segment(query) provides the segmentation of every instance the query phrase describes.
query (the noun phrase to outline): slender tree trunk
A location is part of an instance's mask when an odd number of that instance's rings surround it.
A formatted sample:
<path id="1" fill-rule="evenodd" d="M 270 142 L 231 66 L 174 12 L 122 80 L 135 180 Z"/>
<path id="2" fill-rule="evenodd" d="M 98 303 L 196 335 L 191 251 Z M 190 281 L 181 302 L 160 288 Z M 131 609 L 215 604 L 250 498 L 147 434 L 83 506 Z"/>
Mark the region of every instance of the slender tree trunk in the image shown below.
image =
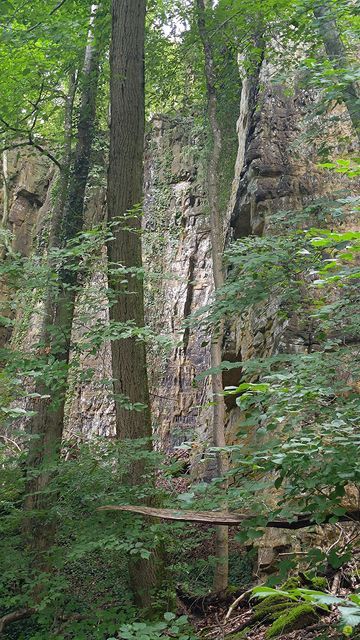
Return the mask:
<path id="1" fill-rule="evenodd" d="M 73 114 L 74 102 L 77 85 L 77 73 L 70 73 L 68 81 L 68 87 L 65 100 L 64 123 L 64 140 L 61 163 L 62 168 L 60 171 L 57 188 L 58 192 L 58 196 L 52 216 L 49 234 L 48 248 L 50 252 L 53 248 L 61 246 L 61 233 L 65 207 L 67 199 L 71 166 L 73 131 Z"/>
<path id="2" fill-rule="evenodd" d="M 51 478 L 49 467 L 58 458 L 62 440 L 64 416 L 64 409 L 67 387 L 67 373 L 70 351 L 70 344 L 77 280 L 76 268 L 77 259 L 73 259 L 72 265 L 64 264 L 59 276 L 59 286 L 57 291 L 51 288 L 46 296 L 44 321 L 47 325 L 43 333 L 43 348 L 56 358 L 59 372 L 58 387 L 56 392 L 43 381 L 37 386 L 36 391 L 42 395 L 50 395 L 50 400 L 42 399 L 37 404 L 37 412 L 31 421 L 29 450 L 27 463 L 28 475 L 25 509 L 31 511 L 31 516 L 26 519 L 26 530 L 31 540 L 30 544 L 37 556 L 36 561 L 37 566 L 47 568 L 46 554 L 53 541 L 55 531 L 54 523 L 48 521 L 44 522 L 37 516 L 52 505 L 52 498 L 47 496 L 46 489 Z M 96 110 L 96 100 L 99 69 L 99 50 L 94 44 L 91 29 L 86 50 L 82 81 L 81 101 L 74 164 L 70 176 L 66 169 L 60 179 L 61 191 L 50 234 L 51 249 L 73 239 L 83 226 L 83 213 L 85 192 L 88 176 Z M 66 139 L 64 153 L 68 155 L 71 149 L 70 112 L 73 97 L 71 93 L 66 112 Z M 66 188 L 69 184 L 68 196 L 66 199 Z"/>
<path id="3" fill-rule="evenodd" d="M 132 322 L 139 327 L 144 326 L 144 302 L 142 277 L 135 271 L 142 268 L 141 227 L 141 217 L 133 209 L 141 205 L 143 197 L 144 101 L 144 56 L 145 0 L 112 0 L 112 37 L 110 63 L 110 88 L 111 108 L 110 153 L 108 180 L 108 209 L 110 222 L 118 218 L 120 222 L 115 231 L 115 239 L 108 244 L 109 270 L 109 284 L 115 295 L 115 303 L 110 308 L 110 321 L 123 323 Z M 145 344 L 133 338 L 112 341 L 112 364 L 116 410 L 116 429 L 118 439 L 135 439 L 148 438 L 150 449 L 152 436 Z M 131 563 L 130 570 L 135 599 L 140 606 L 145 607 L 151 604 L 151 592 L 156 582 L 154 558 Z M 124 278 L 112 275 L 112 265 L 135 270 L 133 277 L 128 271 L 126 287 L 120 281 Z M 139 484 L 144 470 L 143 463 L 133 465 L 130 480 L 132 484 Z M 124 398 L 132 403 L 141 403 L 145 409 L 138 411 L 125 409 Z"/>
<path id="4" fill-rule="evenodd" d="M 4 150 L 2 153 L 2 179 L 3 185 L 2 189 L 3 193 L 3 208 L 0 227 L 6 232 L 9 226 L 9 188 L 8 165 L 8 151 Z M 12 319 L 13 315 L 11 311 L 11 291 L 8 285 L 6 276 L 2 275 L 0 278 L 0 314 L 7 318 Z M 2 323 L 0 325 L 0 349 L 6 348 L 11 338 L 11 326 Z M 4 236 L 0 245 L 0 260 L 4 260 L 9 249 L 8 240 L 4 234 Z M 0 365 L 2 364 L 0 360 Z"/>
<path id="5" fill-rule="evenodd" d="M 198 18 L 198 27 L 204 50 L 205 64 L 205 72 L 208 100 L 208 117 L 212 134 L 213 144 L 208 166 L 208 197 L 210 212 L 211 238 L 214 288 L 216 292 L 224 283 L 224 277 L 222 261 L 222 256 L 224 245 L 224 236 L 223 221 L 219 205 L 219 185 L 218 181 L 220 156 L 222 143 L 221 132 L 217 118 L 217 102 L 214 65 L 211 45 L 206 28 L 204 0 L 197 0 Z M 218 368 L 220 372 L 212 374 L 213 412 L 213 442 L 215 447 L 224 447 L 226 443 L 224 427 L 225 423 L 225 404 L 223 398 L 223 389 L 222 374 L 220 368 L 222 360 L 222 348 L 224 329 L 223 323 L 219 324 L 212 337 L 210 354 L 212 368 Z M 216 592 L 226 589 L 228 582 L 228 527 L 220 525 L 216 525 L 216 552 L 217 562 L 213 587 Z M 227 452 L 218 452 L 217 457 L 217 472 L 219 477 L 223 477 L 227 473 L 229 466 Z M 227 484 L 225 480 L 223 487 L 226 492 Z"/>
<path id="6" fill-rule="evenodd" d="M 319 1 L 315 2 L 314 9 L 314 14 L 317 20 L 319 32 L 323 41 L 328 58 L 333 64 L 335 69 L 346 69 L 349 65 L 348 57 L 339 32 L 335 18 L 332 12 L 331 4 L 326 0 Z M 352 124 L 357 135 L 360 141 L 360 104 L 359 87 L 355 81 L 346 83 L 342 90 L 343 99 L 348 111 Z"/>
<path id="7" fill-rule="evenodd" d="M 9 181 L 8 170 L 8 151 L 4 150 L 2 154 L 2 165 L 3 187 L 3 204 L 2 225 L 5 229 L 8 223 L 9 209 L 9 186 L 8 179 Z"/>
<path id="8" fill-rule="evenodd" d="M 71 166 L 73 130 L 73 110 L 77 84 L 77 75 L 73 72 L 69 77 L 69 82 L 68 89 L 65 101 L 64 124 L 64 140 L 62 157 L 61 162 L 61 169 L 58 177 L 57 190 L 57 197 L 52 214 L 49 233 L 48 246 L 48 269 L 50 277 L 56 268 L 56 265 L 52 255 L 52 250 L 61 246 L 62 236 L 62 227 L 65 207 L 68 195 L 69 182 Z M 48 331 L 52 324 L 55 316 L 56 297 L 50 280 L 45 295 L 42 326 L 40 332 L 40 340 L 46 345 L 50 345 L 51 339 Z"/>

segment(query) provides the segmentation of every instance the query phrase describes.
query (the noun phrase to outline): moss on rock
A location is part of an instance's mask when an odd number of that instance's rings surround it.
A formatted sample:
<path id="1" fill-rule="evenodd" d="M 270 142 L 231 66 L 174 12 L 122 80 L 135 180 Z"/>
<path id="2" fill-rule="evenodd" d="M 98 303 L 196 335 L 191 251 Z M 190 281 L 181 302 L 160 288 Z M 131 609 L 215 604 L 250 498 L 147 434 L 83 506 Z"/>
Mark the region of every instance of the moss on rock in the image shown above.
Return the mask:
<path id="1" fill-rule="evenodd" d="M 297 629 L 300 629 L 316 621 L 317 617 L 314 608 L 308 604 L 299 604 L 288 610 L 277 618 L 267 630 L 265 636 L 268 639 L 273 638 L 281 634 L 290 632 Z"/>
<path id="2" fill-rule="evenodd" d="M 265 609 L 267 609 L 273 605 L 282 604 L 289 604 L 294 601 L 289 598 L 283 595 L 279 594 L 280 595 L 274 594 L 266 597 L 260 600 L 253 608 L 254 612 L 259 612 Z"/>
<path id="3" fill-rule="evenodd" d="M 313 588 L 316 589 L 323 591 L 327 590 L 328 586 L 326 577 L 316 577 L 318 576 L 310 578 L 309 579 Z"/>
<path id="4" fill-rule="evenodd" d="M 264 601 L 260 603 L 254 607 L 254 614 L 252 620 L 253 622 L 257 622 L 263 620 L 271 621 L 274 620 L 281 615 L 283 611 L 288 610 L 294 607 L 297 603 L 285 598 L 281 598 L 280 596 L 270 596 Z"/>
<path id="5" fill-rule="evenodd" d="M 296 575 L 298 576 L 292 576 L 287 579 L 281 586 L 280 588 L 285 591 L 287 591 L 301 587 L 301 580 L 300 576 Z"/>

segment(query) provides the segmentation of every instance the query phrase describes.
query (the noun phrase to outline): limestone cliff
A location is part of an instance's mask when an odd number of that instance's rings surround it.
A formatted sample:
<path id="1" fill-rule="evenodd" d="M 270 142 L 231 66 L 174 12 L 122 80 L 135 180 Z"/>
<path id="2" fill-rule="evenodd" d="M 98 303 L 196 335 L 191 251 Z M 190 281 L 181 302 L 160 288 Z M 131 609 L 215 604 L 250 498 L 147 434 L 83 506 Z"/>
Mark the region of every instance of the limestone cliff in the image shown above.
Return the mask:
<path id="1" fill-rule="evenodd" d="M 206 405 L 209 397 L 208 382 L 196 382 L 196 376 L 209 366 L 209 350 L 204 343 L 204 336 L 190 326 L 186 326 L 186 321 L 192 313 L 209 302 L 212 290 L 211 255 L 209 232 L 209 222 L 207 218 L 201 155 L 203 141 L 192 120 L 157 118 L 152 122 L 152 132 L 148 140 L 145 181 L 145 231 L 144 242 L 146 263 L 154 273 L 147 289 L 147 318 L 157 333 L 166 333 L 174 343 L 164 362 L 164 355 L 153 349 L 149 354 L 149 361 L 152 373 L 151 380 L 153 415 L 163 448 L 167 449 L 184 442 L 206 437 L 210 416 Z"/>

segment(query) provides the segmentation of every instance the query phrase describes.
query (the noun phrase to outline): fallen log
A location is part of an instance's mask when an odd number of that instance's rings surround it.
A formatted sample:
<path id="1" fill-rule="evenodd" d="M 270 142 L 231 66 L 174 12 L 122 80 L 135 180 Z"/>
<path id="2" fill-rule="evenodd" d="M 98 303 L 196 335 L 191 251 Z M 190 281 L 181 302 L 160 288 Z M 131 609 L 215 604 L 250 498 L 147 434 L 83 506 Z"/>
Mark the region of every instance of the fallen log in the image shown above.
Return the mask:
<path id="1" fill-rule="evenodd" d="M 130 512 L 161 519 L 218 525 L 233 526 L 238 526 L 257 517 L 255 515 L 243 514 L 233 512 L 211 511 L 199 511 L 168 509 L 155 508 L 143 506 L 123 505 L 108 505 L 97 508 L 98 511 L 108 511 L 112 510 Z M 263 526 L 269 528 L 281 528 L 294 530 L 316 525 L 328 523 L 331 518 L 336 517 L 338 522 L 360 522 L 360 511 L 353 512 L 348 512 L 340 516 L 335 516 L 335 514 L 328 514 L 323 522 L 318 523 L 308 514 L 297 516 L 292 520 L 277 519 L 266 522 Z"/>

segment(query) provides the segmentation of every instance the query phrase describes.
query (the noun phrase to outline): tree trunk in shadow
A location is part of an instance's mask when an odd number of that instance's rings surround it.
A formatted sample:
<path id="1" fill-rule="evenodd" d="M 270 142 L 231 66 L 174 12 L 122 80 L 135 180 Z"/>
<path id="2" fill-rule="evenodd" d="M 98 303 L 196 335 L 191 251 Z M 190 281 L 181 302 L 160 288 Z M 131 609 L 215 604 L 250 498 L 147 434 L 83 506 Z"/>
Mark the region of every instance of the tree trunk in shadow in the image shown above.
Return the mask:
<path id="1" fill-rule="evenodd" d="M 36 404 L 36 415 L 31 419 L 29 449 L 26 467 L 27 473 L 25 508 L 25 531 L 30 549 L 34 552 L 35 566 L 42 570 L 49 570 L 48 552 L 54 541 L 56 524 L 47 512 L 54 505 L 54 495 L 48 490 L 53 474 L 53 466 L 58 460 L 62 441 L 67 383 L 67 375 L 77 282 L 77 266 L 80 258 L 74 257 L 63 264 L 59 272 L 56 286 L 49 284 L 45 297 L 44 317 L 40 345 L 40 354 L 55 360 L 57 370 L 56 387 L 43 380 L 36 385 L 36 392 L 42 396 Z M 65 113 L 65 126 L 64 163 L 59 180 L 59 194 L 50 231 L 49 269 L 53 268 L 51 249 L 63 246 L 82 230 L 85 192 L 88 177 L 96 110 L 96 102 L 100 57 L 99 47 L 94 44 L 93 31 L 96 27 L 92 16 L 82 75 L 79 117 L 74 163 L 70 170 L 72 105 L 74 100 L 75 81 L 71 82 Z"/>
<path id="2" fill-rule="evenodd" d="M 224 226 L 219 204 L 219 164 L 222 145 L 221 132 L 217 117 L 217 98 L 215 84 L 215 73 L 212 49 L 206 26 L 206 9 L 204 0 L 197 0 L 198 20 L 198 27 L 204 51 L 206 81 L 208 102 L 208 118 L 212 135 L 212 147 L 208 164 L 208 199 L 210 214 L 213 278 L 215 292 L 224 285 L 224 277 L 222 259 L 224 244 Z M 217 368 L 218 372 L 211 375 L 213 402 L 213 443 L 215 447 L 225 447 L 225 405 L 223 397 L 223 385 L 221 369 L 224 328 L 222 321 L 217 328 L 213 331 L 210 354 L 211 358 L 211 368 Z M 228 587 L 228 527 L 220 525 L 215 526 L 216 534 L 216 564 L 213 585 L 214 592 L 220 592 Z M 224 477 L 229 469 L 228 455 L 225 451 L 217 452 L 217 471 L 218 477 Z M 227 489 L 227 483 L 224 478 L 223 488 L 225 494 Z M 223 507 L 227 506 L 224 500 Z"/>
<path id="3" fill-rule="evenodd" d="M 109 283 L 115 300 L 110 307 L 110 320 L 115 323 L 132 323 L 137 327 L 144 327 L 144 304 L 142 266 L 141 220 L 140 208 L 143 197 L 143 164 L 145 109 L 144 96 L 144 60 L 145 0 L 112 0 L 112 36 L 110 62 L 110 95 L 111 103 L 110 158 L 108 178 L 108 209 L 110 222 L 119 221 L 113 228 L 114 240 L 108 243 L 109 273 Z M 114 340 L 111 344 L 116 412 L 116 436 L 122 440 L 148 439 L 147 447 L 150 451 L 152 434 L 145 343 L 135 338 Z M 130 561 L 130 573 L 135 602 L 141 607 L 149 607 L 156 584 L 156 559 L 153 555 L 149 560 Z M 132 467 L 129 480 L 132 485 L 141 484 L 144 470 L 144 463 L 140 461 Z M 129 404 L 141 403 L 143 410 L 129 410 Z M 123 283 L 125 275 L 115 271 L 119 266 L 125 268 L 127 283 Z"/>

